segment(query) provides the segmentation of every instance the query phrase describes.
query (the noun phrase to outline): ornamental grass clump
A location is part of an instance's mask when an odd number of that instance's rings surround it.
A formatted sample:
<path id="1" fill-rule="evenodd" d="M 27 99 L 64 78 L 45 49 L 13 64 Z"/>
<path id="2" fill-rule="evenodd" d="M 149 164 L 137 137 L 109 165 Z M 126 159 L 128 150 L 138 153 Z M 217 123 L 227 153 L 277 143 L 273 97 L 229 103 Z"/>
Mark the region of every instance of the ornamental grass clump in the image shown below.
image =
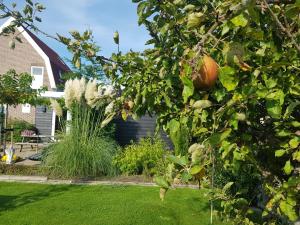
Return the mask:
<path id="1" fill-rule="evenodd" d="M 44 156 L 44 163 L 50 174 L 58 177 L 79 178 L 93 177 L 105 175 L 115 175 L 115 168 L 111 162 L 118 149 L 117 143 L 108 135 L 113 128 L 109 126 L 102 127 L 101 124 L 105 117 L 105 108 L 112 102 L 113 92 L 108 95 L 101 94 L 104 90 L 100 93 L 96 81 L 91 81 L 87 82 L 83 79 L 74 79 L 66 82 L 65 91 L 65 105 L 71 114 L 72 119 L 66 122 L 67 132 L 63 132 L 58 142 L 48 147 Z M 58 110 L 58 101 L 52 101 L 52 105 Z M 89 87 L 92 83 L 95 88 L 92 94 Z M 87 95 L 89 98 L 85 99 Z"/>

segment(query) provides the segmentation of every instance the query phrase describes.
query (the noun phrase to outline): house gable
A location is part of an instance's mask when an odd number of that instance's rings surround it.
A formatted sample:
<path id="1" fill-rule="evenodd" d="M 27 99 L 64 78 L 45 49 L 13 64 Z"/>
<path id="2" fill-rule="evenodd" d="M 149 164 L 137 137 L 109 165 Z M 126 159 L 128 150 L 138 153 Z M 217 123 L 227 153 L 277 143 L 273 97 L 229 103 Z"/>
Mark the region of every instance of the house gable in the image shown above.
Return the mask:
<path id="1" fill-rule="evenodd" d="M 48 88 L 55 89 L 56 89 L 56 83 L 54 77 L 52 68 L 51 63 L 49 58 L 39 45 L 34 40 L 31 35 L 27 32 L 27 30 L 22 27 L 18 27 L 17 29 L 21 34 L 24 39 L 31 45 L 33 49 L 39 56 L 43 61 L 44 64 L 46 68 L 47 73 L 46 74 L 48 75 L 47 79 L 49 83 Z M 14 53 L 15 52 L 7 52 L 1 51 L 4 55 L 5 53 L 5 57 L 3 56 L 1 58 L 2 63 L 0 61 L 0 65 L 5 68 L 5 67 L 9 65 L 12 66 L 10 62 L 6 62 L 6 66 L 1 64 L 4 64 L 5 64 L 4 59 L 5 58 Z M 15 19 L 11 18 L 5 22 L 0 28 L 0 32 L 14 20 Z M 4 43 L 4 39 L 8 39 L 7 38 L 2 36 L 0 40 L 1 40 L 0 46 L 1 48 L 5 48 L 5 46 L 1 46 L 5 44 L 6 44 L 8 49 L 8 43 Z M 19 69 L 17 65 L 15 69 L 19 72 L 26 72 L 30 73 L 31 72 L 31 68 L 28 69 L 24 71 L 19 71 Z M 22 61 L 28 61 L 28 55 L 24 53 Z M 17 56 L 12 57 L 15 59 L 8 59 L 11 60 L 20 60 L 17 58 L 21 56 L 17 54 L 14 54 Z M 32 60 L 31 64 L 36 64 L 36 62 Z M 17 51 L 19 50 L 15 49 L 11 51 Z M 38 65 L 30 65 L 33 66 L 40 66 Z M 8 54 L 7 56 L 6 53 Z"/>

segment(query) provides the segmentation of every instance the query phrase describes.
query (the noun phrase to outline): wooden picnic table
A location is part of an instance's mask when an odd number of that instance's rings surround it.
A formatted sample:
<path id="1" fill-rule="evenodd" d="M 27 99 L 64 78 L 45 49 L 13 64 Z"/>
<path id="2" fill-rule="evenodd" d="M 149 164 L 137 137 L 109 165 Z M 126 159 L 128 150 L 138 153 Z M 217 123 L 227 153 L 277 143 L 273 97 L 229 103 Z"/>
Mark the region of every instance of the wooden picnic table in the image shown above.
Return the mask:
<path id="1" fill-rule="evenodd" d="M 53 142 L 54 140 L 54 136 L 48 135 L 30 134 L 22 134 L 21 137 L 22 137 L 22 141 L 14 144 L 19 145 L 21 146 L 20 153 L 22 150 L 24 145 L 25 146 L 27 145 L 31 146 L 31 149 L 36 148 L 36 152 L 38 152 L 38 148 L 41 147 L 46 147 L 49 142 Z M 46 139 L 49 141 L 45 143 L 39 141 L 42 139 Z"/>

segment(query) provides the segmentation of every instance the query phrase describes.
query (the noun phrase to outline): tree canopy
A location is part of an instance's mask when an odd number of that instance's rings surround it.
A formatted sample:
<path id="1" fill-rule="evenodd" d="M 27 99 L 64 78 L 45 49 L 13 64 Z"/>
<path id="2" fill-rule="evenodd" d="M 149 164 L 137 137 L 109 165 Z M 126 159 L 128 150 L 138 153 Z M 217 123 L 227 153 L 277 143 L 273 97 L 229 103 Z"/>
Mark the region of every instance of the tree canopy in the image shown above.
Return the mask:
<path id="1" fill-rule="evenodd" d="M 32 76 L 26 73 L 22 73 L 18 74 L 15 70 L 9 70 L 7 73 L 0 75 L 0 105 L 13 105 L 29 103 L 31 104 L 35 104 L 38 98 L 38 95 L 39 91 L 35 90 L 34 91 L 31 87 L 32 80 Z"/>
<path id="2" fill-rule="evenodd" d="M 65 44 L 74 56 L 73 61 L 79 68 L 82 57 L 92 58 L 102 65 L 105 73 L 116 87 L 123 88 L 122 95 L 114 101 L 114 112 L 107 116 L 109 120 L 119 112 L 125 120 L 129 116 L 137 118 L 147 113 L 156 115 L 158 127 L 163 128 L 169 135 L 173 141 L 175 148 L 174 156 L 169 158 L 170 163 L 165 173 L 155 179 L 161 187 L 162 198 L 171 184 L 178 181 L 186 182 L 193 179 L 199 180 L 204 186 L 209 185 L 212 191 L 212 201 L 221 212 L 237 224 L 286 224 L 299 218 L 299 201 L 300 125 L 300 37 L 299 33 L 300 17 L 300 1 L 234 0 L 171 0 L 132 0 L 137 4 L 138 24 L 146 26 L 151 37 L 148 41 L 149 48 L 143 52 L 115 53 L 109 59 L 98 54 L 94 42 L 90 40 L 88 31 L 82 33 L 72 32 L 70 37 L 54 37 Z M 31 13 L 15 14 L 3 4 L 4 16 L 11 15 L 18 19 L 18 23 L 23 23 L 38 30 Z M 204 76 L 217 64 L 218 81 L 203 86 Z M 38 6 L 27 0 L 27 6 L 34 8 Z"/>

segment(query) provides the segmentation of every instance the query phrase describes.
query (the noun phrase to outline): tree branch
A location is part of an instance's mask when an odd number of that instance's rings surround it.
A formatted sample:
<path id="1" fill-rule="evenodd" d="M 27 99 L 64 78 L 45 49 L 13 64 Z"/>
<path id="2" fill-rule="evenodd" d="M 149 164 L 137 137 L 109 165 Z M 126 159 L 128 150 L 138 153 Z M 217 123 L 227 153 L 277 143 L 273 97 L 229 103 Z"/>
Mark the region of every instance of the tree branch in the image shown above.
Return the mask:
<path id="1" fill-rule="evenodd" d="M 282 24 L 277 16 L 273 11 L 270 6 L 267 0 L 262 0 L 264 4 L 265 4 L 271 15 L 281 30 L 291 39 L 292 43 L 297 49 L 300 53 L 300 46 L 295 39 L 296 39 L 292 33 Z"/>
<path id="2" fill-rule="evenodd" d="M 203 44 L 204 44 L 208 37 L 210 37 L 211 34 L 212 36 L 212 32 L 216 29 L 219 24 L 219 23 L 217 20 L 210 28 L 207 32 L 198 43 L 197 42 L 196 48 L 198 51 L 197 50 L 197 55 L 199 55 L 202 49 Z"/>
<path id="3" fill-rule="evenodd" d="M 295 0 L 268 0 L 266 1 L 270 4 L 294 4 L 295 2 Z"/>

